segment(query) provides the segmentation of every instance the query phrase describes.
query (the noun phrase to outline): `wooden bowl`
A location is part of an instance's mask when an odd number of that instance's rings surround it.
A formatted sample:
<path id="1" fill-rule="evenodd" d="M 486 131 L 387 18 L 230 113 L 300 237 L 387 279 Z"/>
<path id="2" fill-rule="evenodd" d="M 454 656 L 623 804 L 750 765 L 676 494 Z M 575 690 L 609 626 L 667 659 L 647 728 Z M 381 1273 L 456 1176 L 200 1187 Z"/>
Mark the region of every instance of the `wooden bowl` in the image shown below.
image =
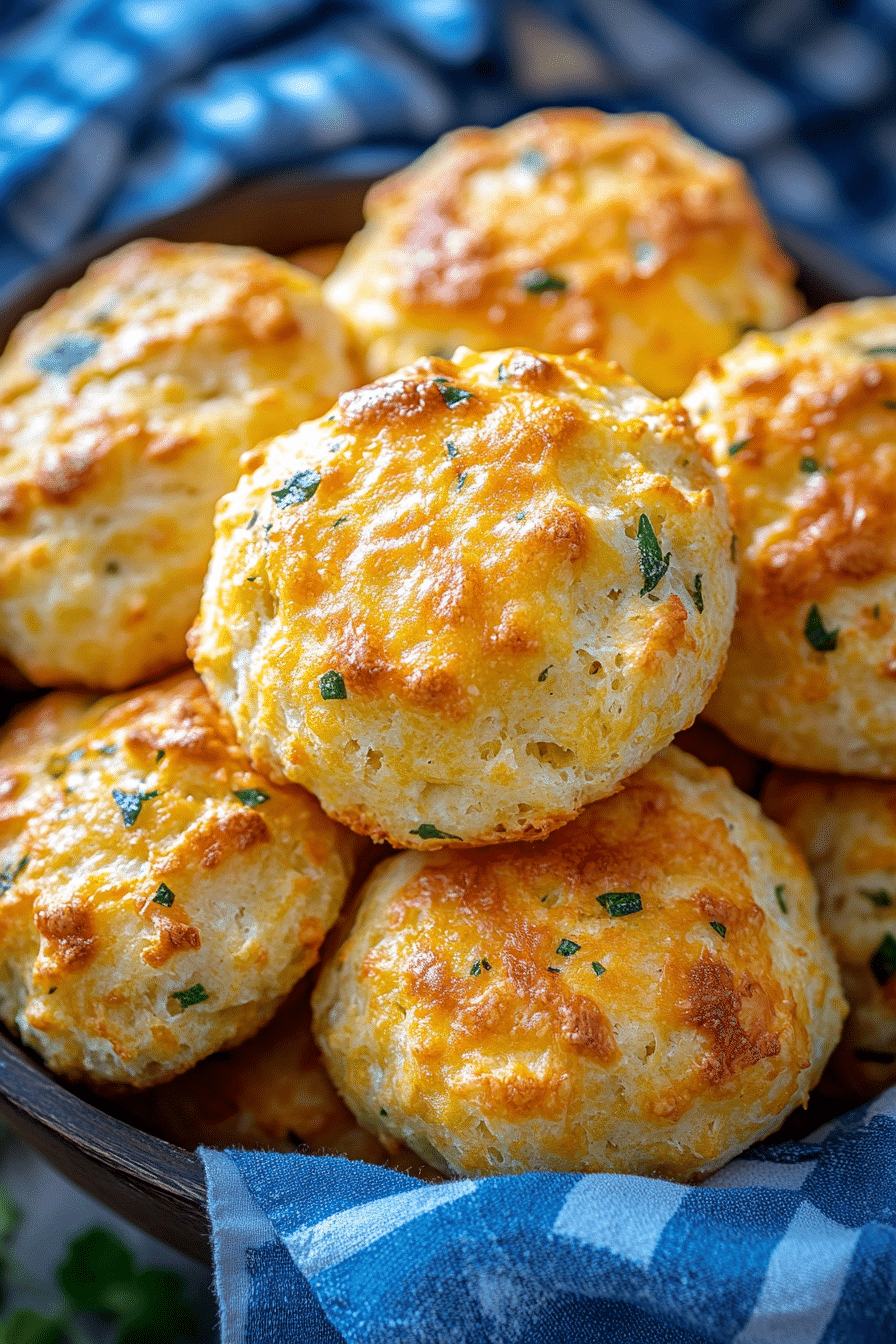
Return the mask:
<path id="1" fill-rule="evenodd" d="M 0 1028 L 0 1116 L 64 1175 L 118 1213 L 176 1249 L 203 1261 L 211 1258 L 202 1164 L 195 1154 L 142 1131 L 101 1108 L 102 1104 L 63 1084 Z M 43 304 L 58 289 L 79 279 L 89 262 L 136 237 L 149 235 L 172 241 L 212 241 L 256 246 L 283 256 L 306 246 L 346 241 L 362 222 L 362 202 L 371 180 L 313 178 L 297 171 L 260 178 L 184 211 L 91 240 L 35 274 L 0 291 L 0 341 L 4 343 L 21 316 Z M 794 229 L 780 229 L 781 244 L 801 263 L 803 287 L 812 306 L 835 300 L 890 292 L 882 280 Z M 0 706 L 0 718 L 17 697 L 8 693 Z M 827 1113 L 815 1116 L 815 1125 L 827 1118 Z"/>

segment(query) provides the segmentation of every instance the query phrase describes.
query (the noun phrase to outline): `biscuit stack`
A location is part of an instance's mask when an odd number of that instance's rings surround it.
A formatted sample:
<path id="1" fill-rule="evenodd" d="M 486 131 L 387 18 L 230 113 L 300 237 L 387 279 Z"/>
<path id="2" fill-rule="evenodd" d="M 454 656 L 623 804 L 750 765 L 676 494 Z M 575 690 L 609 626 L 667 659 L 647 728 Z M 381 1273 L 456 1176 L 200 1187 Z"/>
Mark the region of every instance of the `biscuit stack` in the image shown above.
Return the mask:
<path id="1" fill-rule="evenodd" d="M 886 514 L 896 466 L 896 306 L 883 301 L 829 311 L 768 337 L 802 311 L 791 275 L 738 168 L 660 119 L 555 110 L 492 131 L 459 131 L 370 195 L 369 221 L 326 281 L 247 249 L 137 244 L 102 263 L 18 331 L 0 365 L 0 650 L 34 684 L 112 692 L 57 691 L 18 714 L 1 739 L 0 1015 L 59 1073 L 106 1091 L 143 1090 L 142 1119 L 175 1139 L 298 1145 L 426 1163 L 439 1172 L 620 1171 L 690 1180 L 715 1169 L 805 1103 L 839 1038 L 845 1005 L 810 867 L 772 815 L 798 834 L 822 891 L 822 914 L 855 1007 L 842 1051 L 884 1054 L 896 1040 L 896 939 L 884 929 L 896 889 L 896 826 L 887 782 L 854 784 L 776 771 L 766 783 L 767 815 L 726 773 L 669 743 L 702 711 L 730 737 L 739 780 L 758 779 L 754 753 L 788 767 L 894 776 L 892 543 Z M 307 972 L 324 947 L 312 1005 L 317 1054 L 310 1038 Z"/>

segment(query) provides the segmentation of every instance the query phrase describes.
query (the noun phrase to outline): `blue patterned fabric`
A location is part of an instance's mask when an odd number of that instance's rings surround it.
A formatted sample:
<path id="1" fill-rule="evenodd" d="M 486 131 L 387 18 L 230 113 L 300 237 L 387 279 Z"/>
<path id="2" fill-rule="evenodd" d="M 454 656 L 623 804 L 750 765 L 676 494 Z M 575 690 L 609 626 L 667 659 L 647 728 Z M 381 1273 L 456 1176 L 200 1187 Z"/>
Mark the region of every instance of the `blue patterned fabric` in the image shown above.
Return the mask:
<path id="1" fill-rule="evenodd" d="M 896 1317 L 896 1088 L 821 1130 L 808 1141 L 760 1145 L 697 1188 L 633 1176 L 528 1175 L 429 1184 L 387 1169 L 330 1158 L 204 1149 L 224 1344 L 616 1344 L 892 1344 Z"/>
<path id="2" fill-rule="evenodd" d="M 445 129 L 460 123 L 496 124 L 526 109 L 548 103 L 585 102 L 609 109 L 649 108 L 668 111 L 699 137 L 746 162 L 772 216 L 807 230 L 896 285 L 896 0 L 425 0 L 6 0 L 0 7 L 0 285 L 86 233 L 145 220 L 188 204 L 237 178 L 264 170 L 304 164 L 333 172 L 386 171 L 405 161 Z"/>

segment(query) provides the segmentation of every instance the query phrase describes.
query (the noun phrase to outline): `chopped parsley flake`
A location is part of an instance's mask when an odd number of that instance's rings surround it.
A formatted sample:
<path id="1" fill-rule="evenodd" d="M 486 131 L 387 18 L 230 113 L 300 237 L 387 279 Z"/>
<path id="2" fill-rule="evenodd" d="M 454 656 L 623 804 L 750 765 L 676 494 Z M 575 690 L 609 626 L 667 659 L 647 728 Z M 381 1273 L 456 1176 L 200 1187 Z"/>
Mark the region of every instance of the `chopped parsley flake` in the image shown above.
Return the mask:
<path id="1" fill-rule="evenodd" d="M 322 700 L 344 700 L 348 698 L 343 676 L 335 670 L 331 669 L 320 676 L 319 687 Z"/>
<path id="2" fill-rule="evenodd" d="M 558 967 L 549 966 L 547 968 L 548 972 L 556 974 L 560 974 L 560 968 Z"/>
<path id="3" fill-rule="evenodd" d="M 101 341 L 95 337 L 77 333 L 63 338 L 53 346 L 44 351 L 32 361 L 33 367 L 40 372 L 64 375 L 93 357 L 100 348 Z"/>
<path id="4" fill-rule="evenodd" d="M 481 960 L 477 960 L 472 966 L 470 972 L 470 976 L 479 976 L 481 972 L 482 968 Z"/>
<path id="5" fill-rule="evenodd" d="M 881 613 L 881 609 L 880 604 L 875 604 L 873 611 L 873 617 L 875 621 L 880 620 Z"/>
<path id="6" fill-rule="evenodd" d="M 15 880 L 28 864 L 30 855 L 25 855 L 14 865 L 7 865 L 0 870 L 0 894 L 5 894 L 10 890 Z"/>
<path id="7" fill-rule="evenodd" d="M 96 750 L 101 754 L 110 755 L 114 755 L 117 750 L 117 744 L 112 743 L 101 746 Z"/>
<path id="8" fill-rule="evenodd" d="M 518 282 L 521 288 L 531 295 L 538 295 L 548 292 L 564 292 L 567 288 L 567 281 L 562 277 L 548 273 L 544 268 L 535 268 L 518 276 Z"/>
<path id="9" fill-rule="evenodd" d="M 800 471 L 807 473 L 816 473 L 819 469 L 817 459 L 811 456 L 801 456 L 799 467 Z"/>
<path id="10" fill-rule="evenodd" d="M 724 940 L 727 931 L 725 925 L 716 921 L 710 921 L 710 927 L 713 928 Z"/>
<path id="11" fill-rule="evenodd" d="M 777 884 L 774 891 L 776 900 L 780 909 L 784 914 L 788 914 L 788 908 L 784 896 L 785 887 L 784 884 Z"/>
<path id="12" fill-rule="evenodd" d="M 515 521 L 523 521 L 526 517 L 526 511 L 521 509 L 515 516 Z"/>
<path id="13" fill-rule="evenodd" d="M 443 832 L 433 825 L 428 823 L 421 823 L 418 827 L 409 831 L 409 834 L 416 835 L 423 840 L 440 839 L 449 839 L 460 840 L 462 837 Z"/>
<path id="14" fill-rule="evenodd" d="M 473 394 L 469 391 L 452 384 L 445 378 L 435 378 L 434 381 L 446 405 L 451 408 L 471 399 Z"/>
<path id="15" fill-rule="evenodd" d="M 699 613 L 703 614 L 704 606 L 704 602 L 702 590 L 702 573 L 697 573 L 694 577 L 694 589 L 692 594 L 695 606 Z"/>
<path id="16" fill-rule="evenodd" d="M 896 1062 L 896 1053 L 860 1047 L 854 1050 L 854 1057 L 861 1062 L 878 1063 L 876 1064 L 888 1065 Z"/>
<path id="17" fill-rule="evenodd" d="M 452 459 L 456 457 L 458 453 L 455 443 L 448 439 L 445 444 L 448 457 Z"/>
<path id="18" fill-rule="evenodd" d="M 172 997 L 178 1000 L 182 1009 L 204 1002 L 209 998 L 208 993 L 201 983 L 197 983 L 187 989 L 182 991 L 174 991 Z"/>
<path id="19" fill-rule="evenodd" d="M 249 520 L 246 525 L 246 530 L 251 529 L 254 525 L 258 518 L 259 514 L 257 509 L 253 511 L 253 512 Z"/>
<path id="20" fill-rule="evenodd" d="M 605 908 L 610 916 L 615 917 L 626 916 L 641 911 L 643 908 L 640 894 L 635 892 L 609 892 L 597 897 L 598 902 Z"/>
<path id="21" fill-rule="evenodd" d="M 870 960 L 870 967 L 879 985 L 883 986 L 896 972 L 896 939 L 889 931 L 884 937 Z"/>
<path id="22" fill-rule="evenodd" d="M 157 764 L 165 757 L 166 753 L 164 749 L 158 749 L 156 753 L 155 763 Z"/>
<path id="23" fill-rule="evenodd" d="M 334 529 L 347 522 L 347 515 L 341 515 L 333 524 Z"/>
<path id="24" fill-rule="evenodd" d="M 258 789 L 251 788 L 232 791 L 234 794 L 243 805 L 254 809 L 262 805 L 269 800 L 269 795 Z"/>
<path id="25" fill-rule="evenodd" d="M 669 566 L 670 554 L 662 555 L 661 548 L 650 520 L 645 514 L 641 514 L 638 526 L 637 538 L 639 550 L 639 562 L 645 584 L 640 591 L 639 597 L 651 592 L 663 578 Z"/>
<path id="26" fill-rule="evenodd" d="M 468 476 L 468 472 L 465 471 L 460 473 L 457 479 L 457 493 L 460 493 L 463 488 Z"/>
<path id="27" fill-rule="evenodd" d="M 542 670 L 537 679 L 540 684 L 546 681 L 549 670 L 554 666 L 549 664 L 545 669 Z"/>
<path id="28" fill-rule="evenodd" d="M 839 628 L 829 631 L 825 627 L 817 605 L 813 604 L 808 614 L 804 629 L 805 636 L 809 643 L 819 652 L 828 652 L 836 649 L 839 632 Z"/>
<path id="29" fill-rule="evenodd" d="M 867 356 L 891 356 L 896 355 L 896 346 L 878 346 L 865 349 L 864 354 Z"/>
<path id="30" fill-rule="evenodd" d="M 491 965 L 486 958 L 482 958 L 482 967 L 485 971 L 489 971 L 491 969 Z"/>
<path id="31" fill-rule="evenodd" d="M 591 963 L 593 971 L 598 978 L 605 973 L 605 968 L 600 962 L 595 961 Z"/>
<path id="32" fill-rule="evenodd" d="M 556 953 L 565 957 L 573 955 L 580 950 L 580 945 L 567 938 L 563 938 L 558 945 L 556 949 Z"/>
<path id="33" fill-rule="evenodd" d="M 158 790 L 147 793 L 140 792 L 128 793 L 118 789 L 112 789 L 112 797 L 120 809 L 125 827 L 131 827 L 136 823 L 144 802 L 158 797 Z"/>
<path id="34" fill-rule="evenodd" d="M 284 509 L 293 505 L 306 502 L 311 499 L 319 487 L 321 480 L 320 473 L 313 469 L 304 469 L 298 472 L 279 489 L 272 491 L 272 495 L 279 508 Z"/>
<path id="35" fill-rule="evenodd" d="M 380 1108 L 380 1113 L 379 1111 L 380 1116 L 387 1117 L 388 1113 L 386 1109 L 384 1108 Z"/>
<path id="36" fill-rule="evenodd" d="M 253 575 L 251 576 L 246 576 L 246 582 L 256 582 L 258 577 L 258 576 Z"/>
<path id="37" fill-rule="evenodd" d="M 867 898 L 874 906 L 882 908 L 893 906 L 893 900 L 890 894 L 886 890 L 882 889 L 871 890 L 867 889 L 859 889 L 861 895 Z"/>
<path id="38" fill-rule="evenodd" d="M 751 440 L 750 436 L 730 444 L 728 450 L 729 457 L 733 457 L 743 449 Z"/>
<path id="39" fill-rule="evenodd" d="M 152 902 L 167 907 L 171 907 L 176 898 L 174 893 L 163 881 L 152 898 Z"/>

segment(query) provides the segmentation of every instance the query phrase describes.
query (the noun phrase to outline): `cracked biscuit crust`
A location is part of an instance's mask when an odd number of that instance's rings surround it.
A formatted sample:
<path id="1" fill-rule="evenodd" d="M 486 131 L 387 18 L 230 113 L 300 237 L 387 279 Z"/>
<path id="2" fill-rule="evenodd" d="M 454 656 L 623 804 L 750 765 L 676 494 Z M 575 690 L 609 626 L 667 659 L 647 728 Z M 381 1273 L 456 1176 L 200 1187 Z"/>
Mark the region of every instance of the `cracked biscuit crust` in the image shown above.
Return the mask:
<path id="1" fill-rule="evenodd" d="M 339 319 L 323 305 L 317 279 L 255 249 L 142 240 L 94 264 L 82 280 L 20 323 L 0 361 L 0 649 L 37 685 L 123 689 L 184 664 L 184 636 L 196 613 L 212 541 L 214 503 L 238 479 L 240 455 L 264 440 L 322 412 L 354 380 Z"/>
<path id="2" fill-rule="evenodd" d="M 680 395 L 705 358 L 723 353 L 752 325 L 772 330 L 800 316 L 803 304 L 793 289 L 793 268 L 777 247 L 740 165 L 700 145 L 663 116 L 609 115 L 590 109 L 548 109 L 531 114 L 496 130 L 469 128 L 451 133 L 407 169 L 372 188 L 366 201 L 367 225 L 350 243 L 324 290 L 329 301 L 344 317 L 365 356 L 368 377 L 384 375 L 422 355 L 448 355 L 460 344 L 484 350 L 519 344 L 559 354 L 587 347 L 618 361 L 642 384 L 662 396 Z"/>
<path id="3" fill-rule="evenodd" d="M 867 299 L 829 307 L 776 335 L 753 335 L 698 377 L 683 399 L 728 488 L 740 562 L 738 612 L 725 674 L 705 716 L 743 747 L 786 766 L 896 778 L 896 533 L 896 299 Z"/>
<path id="4" fill-rule="evenodd" d="M 398 856 L 379 865 L 368 880 L 346 939 L 325 961 L 312 1001 L 316 1036 L 335 1085 L 365 1128 L 401 1140 L 442 1171 L 475 1175 L 540 1170 L 631 1172 L 680 1180 L 711 1171 L 774 1129 L 793 1108 L 804 1103 L 839 1035 L 844 1009 L 835 962 L 817 927 L 815 889 L 801 856 L 752 801 L 735 789 L 728 775 L 670 747 L 608 798 L 538 844 Z"/>
<path id="5" fill-rule="evenodd" d="M 219 505 L 215 549 L 193 642 L 196 667 L 259 769 L 306 785 L 337 820 L 401 847 L 486 843 L 547 834 L 642 765 L 701 709 L 720 673 L 733 617 L 734 573 L 724 492 L 699 451 L 680 405 L 655 399 L 619 370 L 585 353 L 561 359 L 513 350 L 484 355 L 460 351 L 455 361 L 423 360 L 393 377 L 343 395 L 330 415 L 270 444 L 265 462 Z"/>
<path id="6" fill-rule="evenodd" d="M 99 700 L 69 692 L 54 693 L 19 712 L 0 735 L 0 1015 L 58 1074 L 102 1088 L 143 1087 L 180 1074 L 203 1056 L 253 1035 L 312 964 L 348 890 L 357 840 L 328 819 L 303 789 L 272 784 L 251 768 L 192 671 L 125 696 Z"/>

